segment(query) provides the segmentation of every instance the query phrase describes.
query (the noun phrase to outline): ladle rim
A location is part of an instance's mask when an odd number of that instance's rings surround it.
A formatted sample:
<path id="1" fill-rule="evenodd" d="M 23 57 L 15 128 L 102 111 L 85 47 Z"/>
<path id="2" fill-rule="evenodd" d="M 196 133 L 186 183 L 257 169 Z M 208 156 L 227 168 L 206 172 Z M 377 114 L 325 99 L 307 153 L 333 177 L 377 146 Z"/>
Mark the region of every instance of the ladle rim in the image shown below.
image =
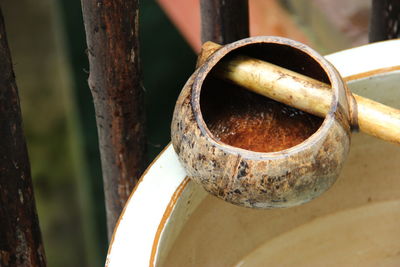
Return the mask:
<path id="1" fill-rule="evenodd" d="M 192 91 L 191 98 L 193 113 L 201 133 L 206 137 L 211 144 L 228 153 L 240 154 L 244 159 L 277 159 L 301 152 L 318 142 L 327 135 L 335 120 L 335 113 L 339 104 L 339 97 L 340 79 L 337 72 L 331 64 L 325 59 L 308 46 L 293 40 L 282 37 L 268 36 L 259 36 L 246 38 L 226 45 L 209 56 L 202 66 L 196 71 L 195 78 L 192 87 Z M 209 129 L 203 118 L 200 106 L 200 99 L 203 83 L 210 72 L 223 58 L 236 49 L 255 44 L 277 44 L 291 47 L 312 58 L 322 69 L 326 74 L 331 85 L 332 94 L 332 98 L 329 110 L 323 121 L 317 130 L 302 142 L 292 147 L 283 150 L 272 152 L 260 152 L 239 148 L 222 142 L 216 139 Z"/>

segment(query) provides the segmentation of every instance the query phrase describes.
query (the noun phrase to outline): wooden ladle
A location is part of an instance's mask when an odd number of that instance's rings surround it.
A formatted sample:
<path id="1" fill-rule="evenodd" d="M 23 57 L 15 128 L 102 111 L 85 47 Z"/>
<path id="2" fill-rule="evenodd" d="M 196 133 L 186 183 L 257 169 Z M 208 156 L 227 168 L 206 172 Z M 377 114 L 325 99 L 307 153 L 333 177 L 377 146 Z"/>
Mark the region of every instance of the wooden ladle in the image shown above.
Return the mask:
<path id="1" fill-rule="evenodd" d="M 338 177 L 349 150 L 351 130 L 359 127 L 364 132 L 394 143 L 400 144 L 400 111 L 351 93 L 334 67 L 321 56 L 310 48 L 300 43 L 280 37 L 252 37 L 224 46 L 208 43 L 203 46 L 203 51 L 199 58 L 199 67 L 184 87 L 177 101 L 171 127 L 172 142 L 181 162 L 192 179 L 202 185 L 209 192 L 228 202 L 246 207 L 263 208 L 288 207 L 304 203 L 316 197 L 331 187 Z M 302 111 L 290 108 L 286 104 Z"/>
<path id="2" fill-rule="evenodd" d="M 223 60 L 217 67 L 215 72 L 219 77 L 256 93 L 323 118 L 329 111 L 332 98 L 332 94 L 330 90 L 330 85 L 304 75 L 258 59 L 242 55 L 238 55 L 227 60 Z M 351 110 L 355 117 L 355 127 L 368 134 L 389 142 L 400 144 L 400 110 L 387 106 L 367 98 L 352 93 L 355 101 L 351 101 L 356 105 L 350 106 Z M 203 45 L 203 49 L 214 51 L 222 47 L 216 43 L 208 42 Z"/>

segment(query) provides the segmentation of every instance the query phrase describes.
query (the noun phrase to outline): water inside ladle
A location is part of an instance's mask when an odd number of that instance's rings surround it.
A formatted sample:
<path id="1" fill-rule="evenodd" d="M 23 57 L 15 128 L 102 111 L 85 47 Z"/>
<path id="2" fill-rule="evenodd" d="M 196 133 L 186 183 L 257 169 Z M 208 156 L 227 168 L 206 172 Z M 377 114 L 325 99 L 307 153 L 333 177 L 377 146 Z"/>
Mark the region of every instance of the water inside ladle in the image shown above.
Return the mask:
<path id="1" fill-rule="evenodd" d="M 244 89 L 226 82 L 210 77 L 205 80 L 202 91 L 200 103 L 203 117 L 210 131 L 217 140 L 226 144 L 243 149 L 259 152 L 271 152 L 280 151 L 294 146 L 301 143 L 313 134 L 319 128 L 322 123 L 323 119 L 301 111 L 270 99 L 263 96 L 257 95 Z"/>

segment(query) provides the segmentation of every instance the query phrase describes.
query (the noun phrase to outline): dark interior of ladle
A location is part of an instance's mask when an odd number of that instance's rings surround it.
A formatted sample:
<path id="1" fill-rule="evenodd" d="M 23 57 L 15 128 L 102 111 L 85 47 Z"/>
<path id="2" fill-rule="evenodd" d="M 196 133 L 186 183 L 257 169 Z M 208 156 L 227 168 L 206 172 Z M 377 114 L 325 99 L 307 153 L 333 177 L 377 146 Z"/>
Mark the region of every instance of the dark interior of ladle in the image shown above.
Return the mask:
<path id="1" fill-rule="evenodd" d="M 258 152 L 269 152 L 280 151 L 294 146 L 301 143 L 318 130 L 322 123 L 323 119 L 251 92 L 213 76 L 212 70 L 203 83 L 200 100 L 202 116 L 208 128 L 216 140 L 235 147 Z M 329 84 L 329 79 L 320 65 L 306 53 L 288 46 L 273 44 L 254 44 L 236 50 L 227 55 L 226 59 L 235 54 L 246 55 L 263 60 L 300 73 Z"/>

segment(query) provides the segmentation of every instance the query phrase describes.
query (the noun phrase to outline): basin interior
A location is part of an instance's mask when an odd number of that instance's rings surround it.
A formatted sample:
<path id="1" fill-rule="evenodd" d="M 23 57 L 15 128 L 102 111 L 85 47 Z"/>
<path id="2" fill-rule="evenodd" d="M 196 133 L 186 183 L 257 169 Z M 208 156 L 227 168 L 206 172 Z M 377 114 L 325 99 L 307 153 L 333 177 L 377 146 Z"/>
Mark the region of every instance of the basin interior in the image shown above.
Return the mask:
<path id="1" fill-rule="evenodd" d="M 331 189 L 315 200 L 300 206 L 284 209 L 262 210 L 248 209 L 232 205 L 208 194 L 199 186 L 191 181 L 179 198 L 171 217 L 170 223 L 165 226 L 158 250 L 156 266 L 381 266 L 400 266 L 400 229 L 397 224 L 400 219 L 400 192 L 399 188 L 400 170 L 400 147 L 361 133 L 353 134 L 350 153 L 340 177 Z M 400 91 L 398 87 L 400 80 L 400 72 L 351 82 L 350 86 L 353 92 L 396 108 L 400 108 Z"/>
<path id="2" fill-rule="evenodd" d="M 254 93 L 215 76 L 212 69 L 205 79 L 201 88 L 200 105 L 203 118 L 214 139 L 231 146 L 258 152 L 271 152 L 284 150 L 299 144 L 315 133 L 322 123 L 323 119 Z M 306 53 L 291 46 L 271 43 L 264 43 L 245 46 L 227 54 L 223 59 L 224 60 L 236 55 L 244 55 L 263 60 L 324 82 L 330 84 L 328 76 L 319 63 Z"/>

